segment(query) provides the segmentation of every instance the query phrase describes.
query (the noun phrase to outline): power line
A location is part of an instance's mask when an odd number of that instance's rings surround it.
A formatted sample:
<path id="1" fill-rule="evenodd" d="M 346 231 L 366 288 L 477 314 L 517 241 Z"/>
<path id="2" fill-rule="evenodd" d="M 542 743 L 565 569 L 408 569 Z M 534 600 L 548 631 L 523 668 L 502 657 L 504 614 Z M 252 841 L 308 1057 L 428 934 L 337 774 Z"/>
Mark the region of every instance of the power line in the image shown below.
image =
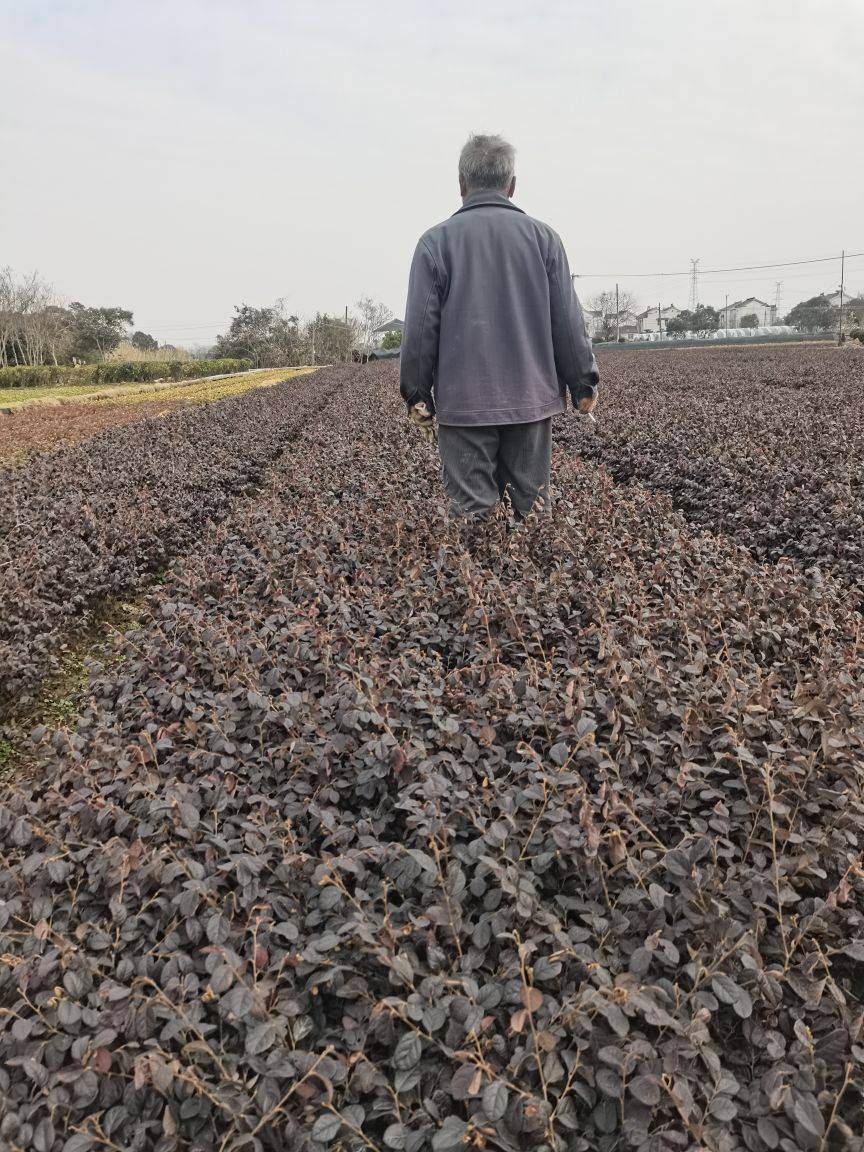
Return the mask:
<path id="1" fill-rule="evenodd" d="M 788 280 L 815 280 L 819 278 L 823 279 L 828 275 L 823 269 L 816 269 L 808 272 L 788 273 L 782 277 L 784 283 Z M 770 275 L 757 275 L 755 276 L 735 276 L 733 283 L 761 283 L 774 285 L 777 277 Z M 719 284 L 730 282 L 730 277 L 719 275 L 709 278 L 700 274 L 700 284 L 704 283 Z"/>
<path id="2" fill-rule="evenodd" d="M 190 331 L 197 328 L 227 327 L 231 321 L 224 319 L 212 322 L 175 322 L 163 323 L 152 321 L 148 321 L 148 327 L 158 328 L 162 330 L 175 330 Z M 337 326 L 345 324 L 341 317 L 330 317 L 326 322 Z M 323 320 L 318 323 L 324 323 Z"/>
<path id="3" fill-rule="evenodd" d="M 149 326 L 153 327 L 189 330 L 197 328 L 207 328 L 225 326 L 226 322 L 225 319 L 213 322 L 193 322 L 189 323 L 181 322 L 159 323 L 161 322 L 149 322 Z"/>
<path id="4" fill-rule="evenodd" d="M 810 259 L 719 268 L 700 269 L 700 275 L 715 273 L 725 273 L 790 267 L 810 264 L 827 263 L 841 260 L 841 253 L 836 256 Z M 675 272 L 631 273 L 627 274 L 617 273 L 576 273 L 576 278 L 616 278 L 621 279 L 675 277 L 692 276 L 693 270 L 691 260 L 691 268 L 685 271 Z M 864 252 L 845 255 L 846 260 L 864 256 Z"/>

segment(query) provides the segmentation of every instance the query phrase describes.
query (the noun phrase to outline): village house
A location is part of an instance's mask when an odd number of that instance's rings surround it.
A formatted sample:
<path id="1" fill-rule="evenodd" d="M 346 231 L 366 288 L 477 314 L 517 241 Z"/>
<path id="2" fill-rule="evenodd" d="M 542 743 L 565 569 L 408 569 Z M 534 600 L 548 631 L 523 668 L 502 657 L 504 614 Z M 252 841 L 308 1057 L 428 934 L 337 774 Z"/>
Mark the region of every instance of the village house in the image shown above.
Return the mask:
<path id="1" fill-rule="evenodd" d="M 637 315 L 638 331 L 642 333 L 665 332 L 669 321 L 677 318 L 682 311 L 671 304 L 659 310 L 655 307 L 646 309 Z"/>
<path id="2" fill-rule="evenodd" d="M 616 328 L 615 317 L 614 313 L 605 317 L 605 323 L 603 312 L 585 308 L 583 313 L 589 334 L 593 340 L 601 340 L 608 334 L 608 338 L 615 340 Z M 631 339 L 640 332 L 638 316 L 634 312 L 622 310 L 618 319 L 617 331 L 621 338 Z"/>
<path id="3" fill-rule="evenodd" d="M 833 307 L 839 307 L 841 302 L 841 293 L 839 289 L 834 292 L 823 294 L 826 301 Z M 843 300 L 844 308 L 854 298 L 854 294 L 849 291 L 844 289 L 843 296 Z"/>
<path id="4" fill-rule="evenodd" d="M 622 311 L 618 318 L 618 331 L 621 336 L 628 339 L 632 338 L 639 333 L 640 329 L 639 324 L 639 318 L 635 312 L 627 311 Z"/>
<path id="5" fill-rule="evenodd" d="M 750 297 L 733 303 L 718 309 L 720 316 L 720 327 L 728 329 L 742 327 L 742 319 L 751 315 L 757 316 L 757 326 L 768 326 L 776 323 L 776 309 L 774 305 L 754 297 Z"/>
<path id="6" fill-rule="evenodd" d="M 844 289 L 843 296 L 843 320 L 844 326 L 856 328 L 864 325 L 864 297 Z M 831 307 L 839 310 L 841 302 L 841 294 L 838 290 L 830 294 L 826 293 L 825 298 Z"/>

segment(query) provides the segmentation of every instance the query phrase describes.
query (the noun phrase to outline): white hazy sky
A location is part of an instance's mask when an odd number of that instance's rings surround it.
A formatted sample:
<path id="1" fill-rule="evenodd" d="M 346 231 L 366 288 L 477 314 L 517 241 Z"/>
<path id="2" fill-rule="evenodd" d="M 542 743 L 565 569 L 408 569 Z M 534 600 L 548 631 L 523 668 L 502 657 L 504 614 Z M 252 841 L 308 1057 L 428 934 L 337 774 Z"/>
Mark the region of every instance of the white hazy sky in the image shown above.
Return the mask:
<path id="1" fill-rule="evenodd" d="M 575 272 L 609 274 L 582 282 L 582 297 L 619 280 L 645 304 L 687 301 L 687 278 L 628 279 L 627 273 L 687 269 L 692 255 L 708 268 L 864 252 L 864 0 L 365 0 L 138 0 L 0 0 L 0 265 L 43 273 L 68 298 L 133 309 L 136 325 L 172 343 L 209 342 L 226 327 L 235 303 L 265 304 L 282 295 L 296 312 L 338 311 L 368 293 L 402 314 L 409 261 L 419 233 L 458 207 L 455 169 L 459 149 L 469 131 L 502 131 L 518 148 L 517 203 L 561 232 Z M 752 294 L 773 301 L 775 280 L 783 280 L 781 308 L 839 283 L 838 264 L 705 276 L 700 297 L 710 303 Z M 847 266 L 847 287 L 864 292 L 864 257 Z"/>

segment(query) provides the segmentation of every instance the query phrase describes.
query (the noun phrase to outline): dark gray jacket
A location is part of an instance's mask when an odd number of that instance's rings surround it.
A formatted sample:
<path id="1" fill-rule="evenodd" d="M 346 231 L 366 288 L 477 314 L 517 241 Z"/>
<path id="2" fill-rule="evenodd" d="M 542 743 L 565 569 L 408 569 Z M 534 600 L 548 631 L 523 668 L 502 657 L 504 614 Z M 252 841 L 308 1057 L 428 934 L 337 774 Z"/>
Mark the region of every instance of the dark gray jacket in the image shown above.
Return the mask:
<path id="1" fill-rule="evenodd" d="M 417 246 L 411 269 L 400 365 L 400 391 L 409 405 L 425 400 L 445 425 L 465 426 L 533 422 L 564 411 L 567 389 L 576 405 L 581 398 L 594 395 L 600 378 L 561 239 L 550 227 L 528 216 L 500 192 L 486 191 L 472 194 L 452 217 L 423 234 Z"/>

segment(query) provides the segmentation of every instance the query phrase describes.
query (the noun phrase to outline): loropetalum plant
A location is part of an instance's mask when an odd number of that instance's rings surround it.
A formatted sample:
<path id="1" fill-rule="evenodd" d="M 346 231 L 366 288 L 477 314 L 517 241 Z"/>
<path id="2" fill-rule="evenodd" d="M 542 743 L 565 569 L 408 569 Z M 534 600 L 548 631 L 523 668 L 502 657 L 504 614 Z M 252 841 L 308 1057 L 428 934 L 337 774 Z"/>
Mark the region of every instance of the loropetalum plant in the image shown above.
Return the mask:
<path id="1" fill-rule="evenodd" d="M 864 450 L 864 357 L 841 348 L 812 346 L 610 353 L 603 361 L 605 388 L 599 418 L 599 435 L 589 437 L 573 421 L 560 426 L 560 436 L 586 458 L 602 464 L 618 482 L 637 481 L 667 495 L 693 525 L 727 534 L 759 558 L 775 560 L 788 556 L 805 567 L 819 567 L 861 587 L 864 564 L 864 517 L 861 498 L 861 461 Z"/>
<path id="2" fill-rule="evenodd" d="M 30 405 L 15 413 L 14 417 L 0 420 L 0 468 L 8 468 L 40 453 L 85 440 L 103 431 L 154 416 L 162 418 L 178 404 L 172 400 L 161 396 L 146 400 L 140 397 L 136 403 L 68 402 L 60 406 Z"/>
<path id="3" fill-rule="evenodd" d="M 143 578 L 166 565 L 179 552 L 194 547 L 206 525 L 227 515 L 233 502 L 252 493 L 267 467 L 280 457 L 304 422 L 344 384 L 345 370 L 330 381 L 330 397 L 316 384 L 301 378 L 268 397 L 253 392 L 199 409 L 175 412 L 111 430 L 78 445 L 37 456 L 2 472 L 3 492 L 0 514 L 0 719 L 35 691 L 56 665 L 56 658 L 70 631 L 80 630 L 106 600 L 134 593 Z"/>
<path id="4" fill-rule="evenodd" d="M 860 1150 L 864 916 L 860 620 L 845 588 L 828 575 L 816 582 L 790 561 L 763 565 L 736 541 L 692 531 L 665 498 L 622 486 L 563 447 L 555 449 L 555 513 L 508 532 L 501 516 L 467 539 L 447 519 L 434 452 L 407 422 L 390 365 L 356 369 L 339 402 L 309 416 L 259 494 L 204 530 L 150 596 L 144 620 L 93 671 L 73 730 L 32 734 L 40 768 L 5 794 L 0 812 L 0 1136 L 12 1147 L 78 1152 L 91 1149 L 460 1149 L 730 1152 Z M 343 378 L 319 375 L 322 396 Z M 281 411 L 278 389 L 259 398 Z"/>

